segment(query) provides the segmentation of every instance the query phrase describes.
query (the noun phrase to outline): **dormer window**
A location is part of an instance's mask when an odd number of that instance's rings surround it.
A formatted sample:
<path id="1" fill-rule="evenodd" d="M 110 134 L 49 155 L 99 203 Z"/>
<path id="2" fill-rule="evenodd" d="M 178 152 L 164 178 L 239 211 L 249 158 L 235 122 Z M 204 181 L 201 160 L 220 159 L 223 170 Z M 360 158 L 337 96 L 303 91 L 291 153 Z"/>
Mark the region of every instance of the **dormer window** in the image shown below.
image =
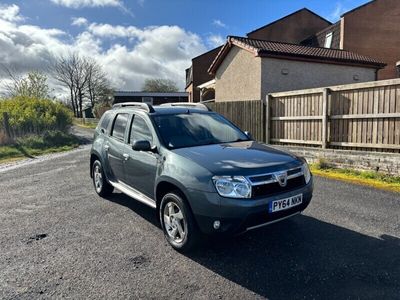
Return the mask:
<path id="1" fill-rule="evenodd" d="M 329 32 L 328 34 L 327 32 L 325 39 L 325 43 L 324 47 L 327 48 L 331 48 L 332 44 L 333 36 L 333 32 Z"/>

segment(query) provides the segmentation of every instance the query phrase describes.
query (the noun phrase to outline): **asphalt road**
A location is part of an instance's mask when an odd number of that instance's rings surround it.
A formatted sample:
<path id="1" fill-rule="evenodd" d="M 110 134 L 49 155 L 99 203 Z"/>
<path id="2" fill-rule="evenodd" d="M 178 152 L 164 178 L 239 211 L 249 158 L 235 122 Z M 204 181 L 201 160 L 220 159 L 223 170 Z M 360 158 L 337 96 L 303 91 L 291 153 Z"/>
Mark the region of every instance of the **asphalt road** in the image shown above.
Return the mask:
<path id="1" fill-rule="evenodd" d="M 315 195 L 311 204 L 304 214 L 233 239 L 208 241 L 197 251 L 189 255 L 179 254 L 169 247 L 158 224 L 153 210 L 117 192 L 108 199 L 99 198 L 95 193 L 88 174 L 88 147 L 39 161 L 25 163 L 13 168 L 0 170 L 0 299 L 62 298 L 85 299 L 114 298 L 179 299 L 294 299 L 307 298 L 316 299 L 400 299 L 400 195 L 322 178 L 315 179 Z"/>

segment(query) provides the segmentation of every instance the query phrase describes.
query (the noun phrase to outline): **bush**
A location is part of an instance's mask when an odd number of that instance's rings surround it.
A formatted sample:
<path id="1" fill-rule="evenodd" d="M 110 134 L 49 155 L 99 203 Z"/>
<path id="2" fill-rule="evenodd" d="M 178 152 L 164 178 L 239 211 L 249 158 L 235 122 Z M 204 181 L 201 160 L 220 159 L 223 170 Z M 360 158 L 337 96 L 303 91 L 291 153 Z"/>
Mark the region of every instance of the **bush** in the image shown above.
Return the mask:
<path id="1" fill-rule="evenodd" d="M 59 131 L 49 131 L 40 136 L 33 135 L 17 139 L 19 145 L 23 146 L 27 148 L 36 149 L 44 149 L 53 147 L 72 146 L 76 146 L 79 142 L 76 137 L 66 133 Z"/>
<path id="2" fill-rule="evenodd" d="M 72 124 L 72 112 L 61 103 L 50 100 L 22 97 L 14 98 L 0 101 L 0 124 L 2 124 L 3 112 L 7 112 L 9 116 L 9 121 L 12 132 L 15 136 L 22 136 L 28 134 L 40 134 L 50 130 L 57 130 L 66 131 L 68 127 Z"/>
<path id="3" fill-rule="evenodd" d="M 332 164 L 330 164 L 327 160 L 323 158 L 319 158 L 316 164 L 315 165 L 316 168 L 320 170 L 324 170 L 329 169 L 333 167 Z"/>

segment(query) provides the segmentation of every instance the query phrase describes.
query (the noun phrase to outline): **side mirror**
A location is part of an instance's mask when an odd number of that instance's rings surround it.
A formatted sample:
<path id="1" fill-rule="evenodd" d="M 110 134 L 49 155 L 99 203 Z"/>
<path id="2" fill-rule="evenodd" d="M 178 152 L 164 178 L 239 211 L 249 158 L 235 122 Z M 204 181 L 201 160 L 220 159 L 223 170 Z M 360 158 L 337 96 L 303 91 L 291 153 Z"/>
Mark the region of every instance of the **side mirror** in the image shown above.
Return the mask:
<path id="1" fill-rule="evenodd" d="M 244 132 L 246 136 L 250 139 L 253 139 L 252 134 L 250 132 L 246 131 Z"/>
<path id="2" fill-rule="evenodd" d="M 132 149 L 136 151 L 152 151 L 152 148 L 150 142 L 146 140 L 137 140 L 139 141 L 135 141 L 132 146 Z"/>

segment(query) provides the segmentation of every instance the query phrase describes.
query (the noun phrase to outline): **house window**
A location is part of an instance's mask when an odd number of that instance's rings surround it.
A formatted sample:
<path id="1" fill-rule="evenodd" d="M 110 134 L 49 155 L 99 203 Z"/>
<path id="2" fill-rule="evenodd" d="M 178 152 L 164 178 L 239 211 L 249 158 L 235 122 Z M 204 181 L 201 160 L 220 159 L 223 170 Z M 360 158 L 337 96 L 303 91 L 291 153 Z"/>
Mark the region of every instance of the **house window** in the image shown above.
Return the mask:
<path id="1" fill-rule="evenodd" d="M 326 34 L 325 43 L 324 47 L 327 48 L 331 48 L 332 44 L 333 34 L 333 32 L 330 32 Z"/>

